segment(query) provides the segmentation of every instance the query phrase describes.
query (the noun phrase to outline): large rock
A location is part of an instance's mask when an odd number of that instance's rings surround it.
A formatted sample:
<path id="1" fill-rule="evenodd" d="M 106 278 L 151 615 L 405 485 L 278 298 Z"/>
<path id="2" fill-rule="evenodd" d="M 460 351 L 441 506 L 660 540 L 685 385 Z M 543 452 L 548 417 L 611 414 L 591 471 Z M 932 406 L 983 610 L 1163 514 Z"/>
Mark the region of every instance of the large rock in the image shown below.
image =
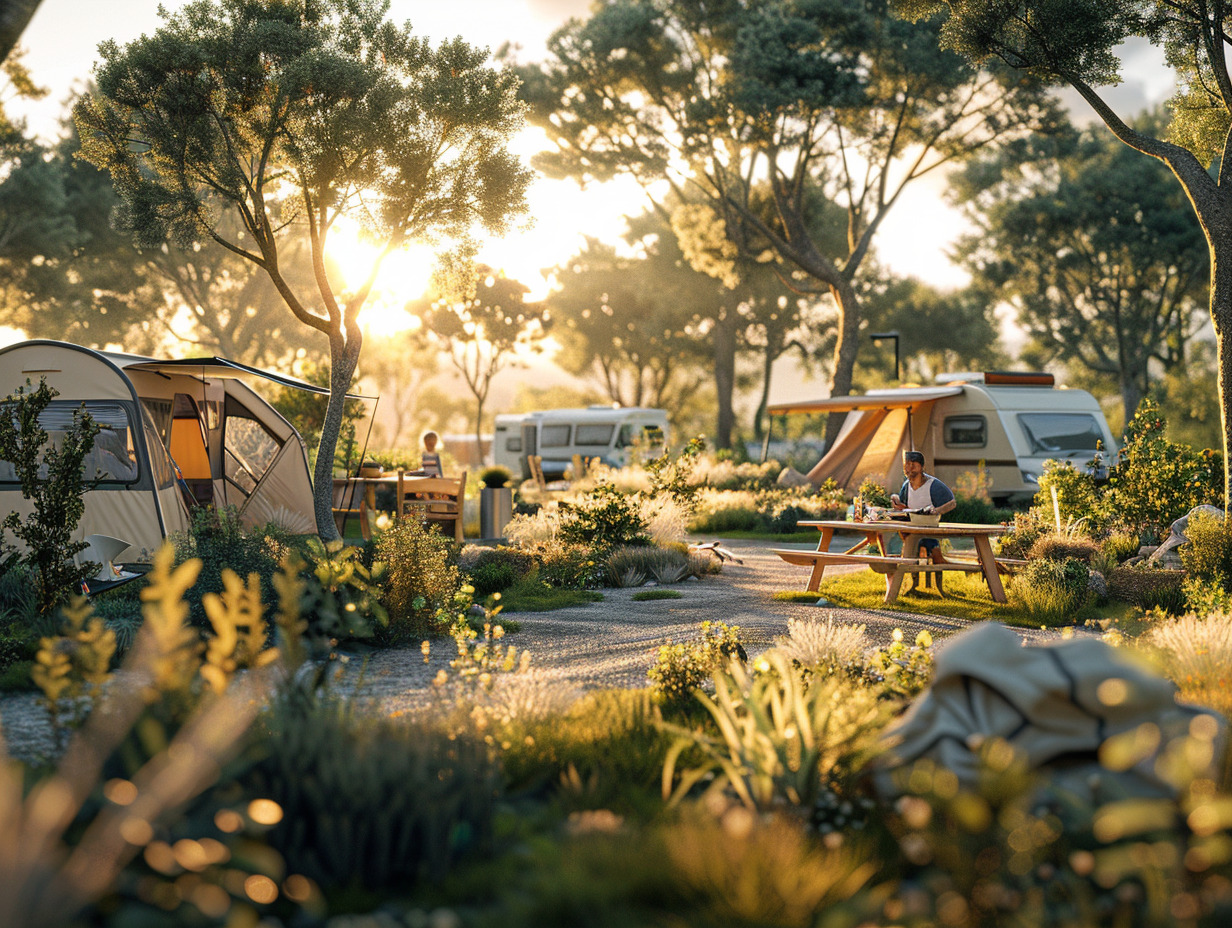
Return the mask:
<path id="1" fill-rule="evenodd" d="M 806 475 L 791 467 L 785 467 L 780 473 L 777 478 L 776 483 L 781 486 L 793 488 L 798 487 L 806 487 L 812 485 Z"/>
<path id="2" fill-rule="evenodd" d="M 1223 510 L 1211 505 L 1202 505 L 1192 509 L 1189 513 L 1172 523 L 1168 537 L 1150 555 L 1146 562 L 1154 566 L 1169 569 L 1183 569 L 1178 548 L 1189 541 L 1185 533 L 1192 516 L 1198 513 L 1204 513 L 1221 518 L 1225 515 Z"/>

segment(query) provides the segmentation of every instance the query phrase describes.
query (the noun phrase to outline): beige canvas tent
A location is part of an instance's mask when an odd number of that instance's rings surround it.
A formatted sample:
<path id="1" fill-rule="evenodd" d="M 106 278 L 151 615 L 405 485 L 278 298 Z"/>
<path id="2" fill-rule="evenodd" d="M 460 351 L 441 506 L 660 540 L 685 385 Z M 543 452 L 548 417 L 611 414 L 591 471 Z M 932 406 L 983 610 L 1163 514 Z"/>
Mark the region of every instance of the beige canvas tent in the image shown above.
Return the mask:
<path id="1" fill-rule="evenodd" d="M 120 561 L 146 562 L 168 534 L 190 527 L 189 506 L 236 506 L 246 526 L 276 521 L 297 532 L 314 531 L 312 488 L 304 445 L 294 427 L 237 377 L 256 374 L 289 385 L 320 391 L 316 387 L 217 358 L 163 361 L 131 355 L 97 351 L 62 342 L 36 339 L 0 349 L 0 397 L 43 377 L 59 394 L 41 421 L 52 440 L 71 424 L 72 414 L 82 403 L 103 429 L 85 460 L 85 476 L 99 481 L 87 494 L 78 537 L 100 534 L 119 538 L 130 544 Z M 11 463 L 0 461 L 0 511 L 30 512 L 31 504 L 23 499 Z"/>
<path id="2" fill-rule="evenodd" d="M 915 449 L 925 453 L 928 470 L 953 487 L 960 474 L 975 471 L 982 465 L 991 485 L 990 493 L 998 501 L 1034 495 L 1046 460 L 1055 459 L 1085 466 L 1101 448 L 1105 463 L 1112 463 L 1117 448 L 1098 402 L 1086 391 L 1056 387 L 1051 374 L 990 372 L 943 375 L 936 386 L 886 389 L 858 395 L 770 405 L 770 414 L 807 413 L 847 413 L 846 420 L 832 447 L 807 475 L 816 486 L 831 478 L 851 493 L 868 477 L 894 492 L 902 483 L 901 451 Z"/>

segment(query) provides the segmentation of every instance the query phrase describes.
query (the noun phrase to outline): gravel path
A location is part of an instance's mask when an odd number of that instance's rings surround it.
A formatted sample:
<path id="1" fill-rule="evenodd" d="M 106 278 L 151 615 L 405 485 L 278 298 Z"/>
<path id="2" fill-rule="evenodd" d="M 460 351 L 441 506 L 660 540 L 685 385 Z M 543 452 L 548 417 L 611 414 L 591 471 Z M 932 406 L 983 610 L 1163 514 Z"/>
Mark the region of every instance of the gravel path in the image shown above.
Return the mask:
<path id="1" fill-rule="evenodd" d="M 809 604 L 774 601 L 774 592 L 805 588 L 807 570 L 789 565 L 768 551 L 774 542 L 736 542 L 726 546 L 744 563 L 726 562 L 721 574 L 672 586 L 683 598 L 633 602 L 634 589 L 604 590 L 604 601 L 546 613 L 518 613 L 521 631 L 504 639 L 508 644 L 530 652 L 533 667 L 540 671 L 540 678 L 572 691 L 608 687 L 641 687 L 648 683 L 646 674 L 661 643 L 693 639 L 701 622 L 711 620 L 739 626 L 742 639 L 752 654 L 769 648 L 776 636 L 786 635 L 788 619 L 819 618 L 830 610 Z M 347 654 L 336 683 L 340 690 L 384 713 L 417 710 L 433 700 L 432 678 L 456 655 L 451 641 L 436 642 L 428 663 L 418 648 L 358 651 Z M 35 693 L 0 697 L 0 717 L 10 754 L 29 761 L 51 751 L 50 725 Z M 971 625 L 964 620 L 899 612 L 832 608 L 837 620 L 866 625 L 870 638 L 879 645 L 890 641 L 893 629 L 901 627 L 910 640 L 921 629 L 928 629 L 942 645 L 945 638 Z M 854 565 L 832 569 L 835 573 L 865 568 Z M 1039 637 L 1039 632 L 1023 632 L 1024 637 Z"/>

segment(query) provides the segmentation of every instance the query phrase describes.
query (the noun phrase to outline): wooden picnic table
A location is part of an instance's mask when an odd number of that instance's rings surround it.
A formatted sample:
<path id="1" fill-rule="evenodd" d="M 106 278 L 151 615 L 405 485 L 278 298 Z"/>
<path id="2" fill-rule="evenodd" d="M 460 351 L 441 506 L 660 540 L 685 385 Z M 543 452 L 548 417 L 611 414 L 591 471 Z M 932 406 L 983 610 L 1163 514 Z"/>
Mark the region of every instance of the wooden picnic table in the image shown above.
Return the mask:
<path id="1" fill-rule="evenodd" d="M 400 519 L 412 500 L 419 497 L 431 497 L 433 507 L 448 511 L 449 519 L 438 520 L 454 522 L 457 540 L 462 541 L 461 514 L 462 498 L 464 493 L 466 472 L 458 479 L 424 475 L 422 471 L 395 471 L 377 476 L 357 476 L 334 479 L 334 512 L 340 533 L 344 533 L 346 519 L 350 514 L 359 516 L 362 538 L 368 539 L 371 533 L 367 514 L 376 512 L 376 492 L 379 487 L 391 488 L 396 494 L 394 517 Z M 435 518 L 439 513 L 428 513 L 426 517 Z"/>
<path id="2" fill-rule="evenodd" d="M 904 520 L 887 519 L 877 521 L 851 522 L 834 520 L 800 521 L 797 526 L 817 529 L 820 534 L 816 551 L 774 549 L 774 553 L 787 562 L 812 568 L 807 590 L 817 591 L 826 566 L 840 564 L 864 564 L 886 575 L 887 589 L 885 600 L 886 604 L 896 602 L 905 574 L 936 573 L 951 570 L 982 573 L 988 585 L 991 597 L 997 603 L 1008 601 L 1000 579 L 998 562 L 992 550 L 990 539 L 1008 531 L 1006 526 L 968 523 L 943 523 L 931 526 L 914 523 Z M 948 560 L 942 564 L 922 563 L 919 558 L 920 540 L 928 538 L 970 538 L 974 543 L 978 561 Z M 840 554 L 828 551 L 835 531 L 862 534 L 862 540 Z M 889 555 L 886 541 L 889 536 L 901 536 L 903 546 L 901 555 Z M 865 548 L 876 548 L 879 554 L 859 553 Z"/>

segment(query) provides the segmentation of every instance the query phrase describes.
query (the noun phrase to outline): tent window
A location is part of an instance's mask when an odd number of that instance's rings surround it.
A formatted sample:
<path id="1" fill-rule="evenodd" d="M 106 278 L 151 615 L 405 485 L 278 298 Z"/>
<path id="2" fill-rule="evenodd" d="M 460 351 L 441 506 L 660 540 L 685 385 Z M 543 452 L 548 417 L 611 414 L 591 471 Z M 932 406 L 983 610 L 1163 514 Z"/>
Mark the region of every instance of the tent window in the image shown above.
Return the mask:
<path id="1" fill-rule="evenodd" d="M 84 405 L 88 413 L 101 427 L 92 447 L 83 458 L 83 480 L 97 481 L 101 484 L 127 484 L 135 482 L 139 475 L 132 429 L 127 410 L 123 406 L 112 403 L 54 401 L 40 414 L 39 423 L 48 436 L 48 444 L 58 449 L 61 445 L 65 434 L 73 427 L 74 413 Z M 0 481 L 16 482 L 17 478 L 12 462 L 2 461 L 0 465 Z M 45 479 L 47 475 L 46 464 L 40 468 L 40 477 Z"/>
<path id="2" fill-rule="evenodd" d="M 224 438 L 226 477 L 246 493 L 251 494 L 274 460 L 281 446 L 278 441 L 253 414 L 241 403 L 228 396 L 226 403 L 227 414 Z"/>
<path id="3" fill-rule="evenodd" d="M 146 442 L 149 450 L 151 470 L 156 488 L 163 489 L 172 485 L 173 477 L 168 456 L 158 441 L 157 428 L 147 408 L 143 406 L 141 410 L 146 436 Z"/>
<path id="4" fill-rule="evenodd" d="M 1038 455 L 1074 451 L 1095 451 L 1102 435 L 1093 416 L 1087 414 L 1034 413 L 1018 415 L 1018 420 L 1030 444 L 1032 455 Z"/>
<path id="5" fill-rule="evenodd" d="M 161 442 L 167 447 L 170 439 L 172 412 L 172 404 L 170 400 L 160 399 L 142 398 L 140 402 Z"/>
<path id="6" fill-rule="evenodd" d="M 949 447 L 984 447 L 987 443 L 987 425 L 985 417 L 981 415 L 971 415 L 967 416 L 949 416 L 944 421 L 944 444 Z"/>
<path id="7" fill-rule="evenodd" d="M 564 447 L 569 445 L 571 425 L 546 425 L 542 427 L 541 442 L 541 447 L 545 448 L 554 447 Z"/>

